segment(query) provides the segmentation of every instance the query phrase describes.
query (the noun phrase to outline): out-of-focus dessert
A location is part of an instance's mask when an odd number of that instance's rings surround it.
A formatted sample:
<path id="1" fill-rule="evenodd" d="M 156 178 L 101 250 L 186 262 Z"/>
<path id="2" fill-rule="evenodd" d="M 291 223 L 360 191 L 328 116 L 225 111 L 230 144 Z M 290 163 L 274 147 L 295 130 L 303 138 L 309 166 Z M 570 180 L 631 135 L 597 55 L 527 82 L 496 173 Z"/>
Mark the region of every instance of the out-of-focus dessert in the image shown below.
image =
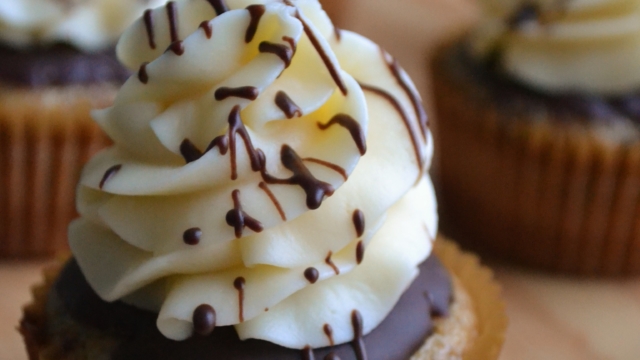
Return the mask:
<path id="1" fill-rule="evenodd" d="M 115 58 L 115 44 L 122 31 L 143 13 L 147 6 L 161 4 L 161 0 L 145 1 L 114 0 L 61 1 L 52 0 L 13 0 L 0 2 L 0 257 L 46 256 L 66 248 L 66 230 L 68 222 L 76 215 L 74 208 L 74 189 L 82 166 L 92 154 L 107 144 L 108 140 L 92 122 L 89 113 L 91 108 L 110 106 L 118 87 L 131 75 Z"/>
<path id="2" fill-rule="evenodd" d="M 637 166 L 640 155 L 640 94 L 640 1 L 498 1 L 486 0 L 481 3 L 484 13 L 480 26 L 469 36 L 440 53 L 433 64 L 434 92 L 437 103 L 442 191 L 440 195 L 443 230 L 477 250 L 524 264 L 550 270 L 595 275 L 631 274 L 640 272 L 640 187 Z"/>
<path id="3" fill-rule="evenodd" d="M 95 156 L 84 169 L 78 192 L 78 208 L 82 217 L 70 225 L 69 239 L 74 258 L 51 276 L 26 312 L 21 328 L 33 359 L 46 354 L 45 358 L 178 359 L 202 358 L 241 359 L 414 359 L 497 358 L 504 329 L 504 311 L 489 271 L 448 243 L 438 243 L 440 259 L 432 254 L 437 228 L 436 198 L 427 174 L 433 146 L 426 117 L 412 82 L 391 56 L 360 35 L 334 27 L 317 0 L 283 1 L 226 1 L 186 0 L 172 1 L 140 18 L 122 37 L 116 50 L 123 63 L 136 72 L 121 88 L 112 107 L 93 114 L 115 145 Z"/>

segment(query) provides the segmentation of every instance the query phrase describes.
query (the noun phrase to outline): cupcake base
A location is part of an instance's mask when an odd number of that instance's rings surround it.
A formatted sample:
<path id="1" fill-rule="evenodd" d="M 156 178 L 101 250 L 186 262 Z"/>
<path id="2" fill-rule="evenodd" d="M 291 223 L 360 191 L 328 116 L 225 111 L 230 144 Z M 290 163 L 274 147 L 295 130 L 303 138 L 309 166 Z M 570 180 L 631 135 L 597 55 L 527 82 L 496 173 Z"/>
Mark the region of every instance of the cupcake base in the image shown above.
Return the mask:
<path id="1" fill-rule="evenodd" d="M 452 276 L 454 300 L 450 307 L 449 316 L 436 320 L 433 334 L 429 336 L 424 344 L 410 360 L 443 359 L 497 359 L 506 326 L 504 307 L 499 297 L 499 290 L 493 279 L 490 271 L 480 266 L 476 257 L 459 252 L 456 246 L 440 238 L 436 244 L 436 253 Z M 51 288 L 62 268 L 61 263 L 45 272 L 45 283 L 34 289 L 34 302 L 24 309 L 24 316 L 20 327 L 31 359 L 60 360 L 82 357 L 98 358 L 110 353 L 115 347 L 114 338 L 105 334 L 91 334 L 91 330 L 83 330 L 83 334 L 88 340 L 81 347 L 70 337 L 53 336 L 47 333 L 49 311 L 46 306 Z"/>
<path id="2" fill-rule="evenodd" d="M 623 275 L 640 274 L 640 143 L 637 129 L 631 124 L 598 121 L 573 110 L 568 102 L 518 90 L 485 74 L 478 74 L 478 66 L 469 65 L 459 46 L 440 53 L 433 64 L 433 83 L 437 112 L 439 179 L 439 200 L 442 230 L 475 251 L 536 268 L 585 275 Z"/>
<path id="3" fill-rule="evenodd" d="M 68 222 L 75 217 L 75 188 L 83 165 L 93 154 L 108 144 L 109 140 L 94 123 L 90 116 L 90 109 L 109 106 L 115 96 L 116 87 L 112 85 L 95 85 L 91 86 L 73 86 L 32 89 L 0 86 L 0 258 L 13 257 L 38 257 L 49 256 L 67 249 L 66 237 Z"/>

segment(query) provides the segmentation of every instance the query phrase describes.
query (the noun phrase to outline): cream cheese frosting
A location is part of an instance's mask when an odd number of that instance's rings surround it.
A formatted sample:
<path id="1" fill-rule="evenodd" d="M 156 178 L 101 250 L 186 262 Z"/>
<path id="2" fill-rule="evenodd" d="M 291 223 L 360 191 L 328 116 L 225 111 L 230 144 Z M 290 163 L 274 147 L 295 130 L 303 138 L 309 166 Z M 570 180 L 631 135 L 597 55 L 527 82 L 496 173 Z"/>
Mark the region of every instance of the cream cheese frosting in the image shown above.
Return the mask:
<path id="1" fill-rule="evenodd" d="M 417 266 L 429 256 L 437 229 L 436 202 L 432 184 L 426 173 L 432 154 L 432 142 L 418 94 L 406 73 L 379 46 L 354 33 L 334 28 L 317 0 L 181 0 L 148 12 L 125 32 L 116 49 L 123 64 L 137 72 L 123 86 L 111 108 L 94 112 L 94 117 L 115 144 L 92 159 L 83 172 L 78 191 L 78 207 L 81 217 L 69 227 L 71 249 L 91 286 L 106 301 L 120 300 L 158 313 L 157 327 L 166 337 L 177 340 L 212 331 L 214 326 L 234 325 L 240 337 L 263 339 L 289 348 L 321 347 L 354 340 L 353 315 L 360 314 L 365 335 L 382 321 L 419 272 Z M 323 330 L 328 323 L 334 331 L 330 340 Z"/>
<path id="2" fill-rule="evenodd" d="M 484 17 L 472 40 L 475 53 L 484 58 L 498 47 L 501 55 L 501 66 L 507 73 L 527 84 L 550 93 L 575 92 L 603 95 L 618 95 L 637 90 L 640 86 L 640 0 L 541 0 L 523 1 L 483 0 Z"/>
<path id="3" fill-rule="evenodd" d="M 18 47 L 41 46 L 58 42 L 70 44 L 84 51 L 94 51 L 106 48 L 115 44 L 122 32 L 150 6 L 159 6 L 167 0 L 11 0 L 0 1 L 0 40 L 4 43 Z"/>

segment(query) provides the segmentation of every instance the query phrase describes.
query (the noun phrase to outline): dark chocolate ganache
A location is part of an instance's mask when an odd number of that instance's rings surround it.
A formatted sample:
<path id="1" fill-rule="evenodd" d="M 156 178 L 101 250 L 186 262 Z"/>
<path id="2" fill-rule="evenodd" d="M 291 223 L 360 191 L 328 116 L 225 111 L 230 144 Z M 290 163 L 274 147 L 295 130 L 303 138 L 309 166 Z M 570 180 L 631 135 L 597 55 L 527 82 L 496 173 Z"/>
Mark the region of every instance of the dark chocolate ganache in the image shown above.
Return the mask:
<path id="1" fill-rule="evenodd" d="M 472 56 L 466 44 L 462 44 L 450 49 L 449 64 L 455 72 L 475 81 L 470 86 L 477 84 L 490 94 L 491 100 L 508 110 L 513 110 L 513 114 L 534 113 L 541 111 L 546 111 L 554 114 L 553 120 L 566 121 L 580 121 L 586 124 L 598 123 L 605 125 L 610 122 L 618 122 L 622 121 L 632 123 L 636 126 L 640 126 L 640 90 L 619 96 L 610 96 L 573 92 L 558 94 L 547 93 L 529 86 L 518 81 L 501 70 L 501 54 L 500 49 L 496 49 L 485 61 L 480 61 Z"/>
<path id="2" fill-rule="evenodd" d="M 63 44 L 57 44 L 47 47 L 37 47 L 22 50 L 0 44 L 0 83 L 9 84 L 16 86 L 38 87 L 43 86 L 58 86 L 80 84 L 114 83 L 119 84 L 123 83 L 130 74 L 118 61 L 113 47 L 104 51 L 89 53 L 82 52 L 69 45 Z"/>
<path id="3" fill-rule="evenodd" d="M 357 336 L 363 324 L 355 308 L 351 318 L 354 328 L 354 340 L 350 343 L 318 349 L 288 349 L 266 341 L 252 339 L 241 341 L 232 326 L 218 327 L 208 336 L 196 335 L 188 340 L 179 342 L 168 339 L 161 335 L 156 326 L 157 314 L 132 307 L 121 302 L 107 303 L 100 299 L 87 283 L 75 260 L 71 260 L 64 268 L 50 296 L 50 306 L 53 298 L 59 302 L 67 316 L 85 327 L 99 330 L 106 336 L 115 337 L 117 344 L 111 356 L 112 360 L 150 360 L 171 359 L 190 360 L 219 359 L 223 360 L 256 359 L 300 360 L 311 359 L 372 360 L 407 360 L 417 351 L 433 330 L 433 317 L 446 316 L 452 296 L 451 279 L 436 256 L 432 256 L 420 265 L 420 274 L 403 295 L 392 311 L 379 326 L 366 336 Z M 331 337 L 332 328 L 325 324 L 324 333 Z"/>

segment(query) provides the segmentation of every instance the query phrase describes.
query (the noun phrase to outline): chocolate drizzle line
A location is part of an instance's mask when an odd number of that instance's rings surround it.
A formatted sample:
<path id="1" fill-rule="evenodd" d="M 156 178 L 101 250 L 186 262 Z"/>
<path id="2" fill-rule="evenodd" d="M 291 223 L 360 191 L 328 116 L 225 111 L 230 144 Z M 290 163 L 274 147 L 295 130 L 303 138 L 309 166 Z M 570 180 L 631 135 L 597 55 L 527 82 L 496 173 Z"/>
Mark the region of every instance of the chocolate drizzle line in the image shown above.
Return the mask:
<path id="1" fill-rule="evenodd" d="M 345 181 L 349 178 L 346 172 L 343 168 L 335 164 L 322 160 L 314 158 L 304 158 L 303 161 L 305 161 L 315 163 L 326 167 L 331 169 L 335 171 L 341 175 Z"/>
<path id="2" fill-rule="evenodd" d="M 232 154 L 230 154 L 232 171 L 231 177 L 232 181 L 237 179 L 236 146 L 236 134 L 239 134 L 244 142 L 248 154 L 250 158 L 251 167 L 253 171 L 260 171 L 264 169 L 265 160 L 263 151 L 254 148 L 249 135 L 245 128 L 240 116 L 240 106 L 235 106 L 230 113 L 228 121 L 229 125 L 229 146 Z M 271 183 L 270 182 L 265 179 L 266 183 Z"/>
<path id="3" fill-rule="evenodd" d="M 206 336 L 212 333 L 215 328 L 216 324 L 216 313 L 214 308 L 207 304 L 200 305 L 194 310 L 192 318 L 195 333 L 201 336 Z"/>
<path id="4" fill-rule="evenodd" d="M 281 109 L 287 118 L 287 119 L 291 119 L 295 116 L 300 117 L 303 115 L 301 110 L 298 105 L 294 103 L 288 95 L 283 91 L 278 91 L 275 98 L 275 102 L 277 106 Z"/>
<path id="5" fill-rule="evenodd" d="M 185 160 L 187 164 L 196 161 L 200 159 L 203 155 L 202 151 L 197 148 L 195 144 L 194 144 L 188 139 L 184 139 L 180 146 L 180 152 L 182 156 Z"/>
<path id="6" fill-rule="evenodd" d="M 363 235 L 365 228 L 365 222 L 364 213 L 360 210 L 358 209 L 354 211 L 352 218 L 353 223 L 356 230 L 357 237 L 361 237 Z"/>
<path id="7" fill-rule="evenodd" d="M 366 142 L 364 134 L 360 125 L 357 121 L 350 116 L 346 114 L 336 114 L 326 125 L 318 122 L 318 126 L 321 130 L 325 130 L 336 124 L 337 124 L 347 129 L 350 133 L 355 143 L 358 148 L 361 155 L 364 155 L 366 152 Z"/>
<path id="8" fill-rule="evenodd" d="M 207 152 L 211 150 L 216 147 L 218 147 L 220 155 L 224 155 L 227 153 L 229 146 L 229 139 L 227 135 L 225 134 L 226 135 L 221 135 L 213 139 L 207 148 L 205 152 Z"/>
<path id="9" fill-rule="evenodd" d="M 280 203 L 268 186 L 265 182 L 260 182 L 259 186 L 269 197 L 273 203 L 277 210 L 282 220 L 285 221 L 287 220 L 286 215 L 283 209 L 282 208 Z"/>
<path id="10" fill-rule="evenodd" d="M 296 18 L 300 21 L 303 26 L 305 33 L 320 56 L 328 70 L 334 81 L 345 97 L 348 92 L 346 87 L 342 79 L 339 74 L 338 70 L 332 62 L 328 55 L 321 46 L 319 41 L 307 23 L 302 19 L 302 18 L 298 11 L 296 14 Z"/>
<path id="11" fill-rule="evenodd" d="M 315 360 L 313 349 L 309 346 L 308 345 L 304 347 L 302 351 L 302 359 L 305 360 Z"/>
<path id="12" fill-rule="evenodd" d="M 285 45 L 281 44 L 274 43 L 266 41 L 264 41 L 259 44 L 259 53 L 270 53 L 275 55 L 279 57 L 284 63 L 286 69 L 290 66 L 292 58 L 294 54 L 293 49 L 292 49 Z"/>
<path id="13" fill-rule="evenodd" d="M 428 130 L 428 118 L 425 110 L 417 93 L 410 87 L 408 82 L 402 77 L 401 70 L 397 60 L 393 59 L 390 61 L 386 59 L 388 57 L 384 56 L 386 61 L 387 65 L 396 79 L 398 83 L 402 88 L 405 92 L 411 101 L 415 112 L 422 130 L 422 135 L 425 142 L 427 137 L 426 137 Z"/>
<path id="14" fill-rule="evenodd" d="M 211 39 L 211 38 L 213 34 L 213 28 L 212 24 L 208 21 L 204 20 L 199 26 L 199 28 L 203 29 L 207 38 L 207 39 Z"/>
<path id="15" fill-rule="evenodd" d="M 324 332 L 328 338 L 331 347 L 335 345 L 333 337 L 333 330 L 330 324 L 326 323 L 328 324 L 324 324 L 323 329 Z"/>
<path id="16" fill-rule="evenodd" d="M 340 274 L 340 270 L 339 269 L 335 264 L 332 259 L 333 252 L 331 251 L 330 250 L 326 258 L 325 259 L 325 263 L 331 267 L 337 276 L 338 275 Z"/>
<path id="17" fill-rule="evenodd" d="M 151 49 L 156 49 L 155 37 L 154 30 L 153 13 L 151 9 L 147 9 L 144 13 L 143 17 L 146 30 L 148 39 L 148 42 Z"/>
<path id="18" fill-rule="evenodd" d="M 312 284 L 316 283 L 319 277 L 319 273 L 317 269 L 313 267 L 309 267 L 304 271 L 304 275 L 307 280 Z"/>
<path id="19" fill-rule="evenodd" d="M 212 7 L 213 7 L 216 12 L 218 16 L 228 11 L 229 9 L 225 1 L 226 0 L 207 0 Z"/>
<path id="20" fill-rule="evenodd" d="M 288 42 L 293 52 L 295 53 L 297 49 L 297 45 L 295 41 L 296 40 L 291 37 L 287 36 L 283 36 L 282 39 L 282 40 Z"/>
<path id="21" fill-rule="evenodd" d="M 178 21 L 177 13 L 177 9 L 176 5 L 174 1 L 171 1 L 166 4 L 166 9 L 169 23 L 170 31 L 170 36 L 171 44 L 169 47 L 170 50 L 180 57 L 184 52 L 184 47 L 182 42 L 179 38 L 177 21 Z"/>
<path id="22" fill-rule="evenodd" d="M 138 77 L 140 81 L 144 84 L 147 84 L 149 80 L 148 74 L 146 68 L 149 63 L 148 62 L 144 62 L 140 67 L 138 73 Z"/>
<path id="23" fill-rule="evenodd" d="M 359 241 L 356 247 L 356 260 L 358 265 L 362 263 L 364 257 L 365 249 L 363 241 Z"/>
<path id="24" fill-rule="evenodd" d="M 252 41 L 257 31 L 259 23 L 267 8 L 263 5 L 251 5 L 246 8 L 251 16 L 251 19 L 245 35 L 245 41 L 247 44 Z"/>
<path id="25" fill-rule="evenodd" d="M 354 334 L 354 340 L 352 341 L 352 345 L 356 354 L 356 358 L 359 360 L 367 360 L 367 356 L 366 351 L 364 344 L 363 337 L 363 320 L 361 315 L 358 310 L 353 310 L 351 320 L 352 318 L 352 322 Z"/>
<path id="26" fill-rule="evenodd" d="M 215 99 L 219 101 L 226 99 L 230 97 L 236 97 L 245 99 L 250 100 L 256 100 L 259 94 L 259 90 L 255 87 L 251 86 L 245 86 L 243 87 L 238 87 L 234 88 L 226 87 L 222 87 L 216 90 L 215 95 Z"/>
<path id="27" fill-rule="evenodd" d="M 122 166 L 123 165 L 119 164 L 113 166 L 106 171 L 101 180 L 99 184 L 99 189 L 103 189 L 104 186 L 106 182 L 114 176 L 121 170 Z"/>
<path id="28" fill-rule="evenodd" d="M 201 236 L 202 236 L 202 232 L 200 228 L 194 227 L 196 228 L 191 228 L 187 230 L 183 233 L 183 240 L 185 244 L 190 245 L 195 245 L 199 244 Z"/>
<path id="29" fill-rule="evenodd" d="M 289 169 L 293 174 L 289 179 L 278 179 L 264 172 L 262 174 L 263 180 L 269 184 L 283 184 L 298 185 L 306 192 L 306 203 L 308 208 L 314 210 L 319 208 L 325 196 L 331 196 L 334 192 L 333 186 L 325 182 L 316 179 L 304 164 L 302 160 L 294 150 L 289 145 L 283 145 L 281 149 L 281 161 L 285 168 Z"/>
<path id="30" fill-rule="evenodd" d="M 240 200 L 240 191 L 235 189 L 232 193 L 232 196 L 234 204 L 234 209 L 228 211 L 225 218 L 228 225 L 234 227 L 235 231 L 236 238 L 241 238 L 243 233 L 244 228 L 247 227 L 253 231 L 257 233 L 261 232 L 263 230 L 263 226 L 260 222 L 243 211 L 242 206 Z"/>
<path id="31" fill-rule="evenodd" d="M 412 128 L 409 118 L 403 110 L 398 100 L 394 98 L 391 94 L 379 88 L 363 84 L 360 84 L 361 88 L 365 91 L 371 92 L 379 96 L 384 98 L 392 104 L 392 105 L 401 116 L 409 134 L 413 145 L 416 159 L 421 170 L 424 166 L 424 161 L 422 155 L 422 146 L 418 137 Z"/>
<path id="32" fill-rule="evenodd" d="M 244 306 L 244 291 L 246 282 L 245 278 L 241 277 L 239 277 L 235 279 L 233 284 L 235 289 L 238 291 L 239 307 L 239 321 L 240 323 L 244 322 L 244 312 L 243 314 Z"/>

